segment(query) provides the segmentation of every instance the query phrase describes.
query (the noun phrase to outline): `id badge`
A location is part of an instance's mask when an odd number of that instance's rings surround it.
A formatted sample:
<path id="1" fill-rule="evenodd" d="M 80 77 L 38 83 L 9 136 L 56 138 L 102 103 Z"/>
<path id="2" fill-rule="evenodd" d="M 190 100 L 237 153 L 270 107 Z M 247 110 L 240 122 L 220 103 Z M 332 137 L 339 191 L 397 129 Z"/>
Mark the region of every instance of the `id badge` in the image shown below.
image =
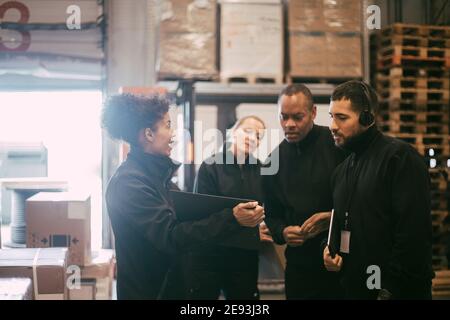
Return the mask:
<path id="1" fill-rule="evenodd" d="M 344 230 L 342 231 L 341 232 L 340 251 L 340 252 L 344 253 L 349 254 L 350 242 L 350 231 L 346 231 Z"/>

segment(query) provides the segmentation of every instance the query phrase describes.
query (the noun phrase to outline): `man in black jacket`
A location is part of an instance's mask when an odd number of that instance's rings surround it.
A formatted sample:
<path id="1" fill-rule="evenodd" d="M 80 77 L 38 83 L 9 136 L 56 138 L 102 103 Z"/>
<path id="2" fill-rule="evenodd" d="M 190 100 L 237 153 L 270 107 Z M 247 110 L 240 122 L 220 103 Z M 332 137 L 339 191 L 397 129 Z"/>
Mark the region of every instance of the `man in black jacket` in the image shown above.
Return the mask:
<path id="1" fill-rule="evenodd" d="M 340 273 L 347 298 L 354 299 L 431 299 L 431 279 L 433 274 L 431 266 L 431 227 L 429 177 L 424 160 L 411 146 L 399 140 L 385 136 L 376 128 L 374 114 L 377 108 L 377 95 L 371 87 L 360 81 L 350 81 L 337 87 L 331 98 L 330 113 L 332 120 L 330 127 L 336 144 L 353 153 L 336 169 L 332 182 L 333 188 L 334 211 L 330 246 L 324 249 L 324 261 L 328 270 Z"/>
<path id="2" fill-rule="evenodd" d="M 313 104 L 312 95 L 305 85 L 290 85 L 283 90 L 279 99 L 279 109 L 280 123 L 284 131 L 285 139 L 271 154 L 278 153 L 279 163 L 279 171 L 274 175 L 268 175 L 263 177 L 266 222 L 272 234 L 274 241 L 278 244 L 288 244 L 285 253 L 286 259 L 285 282 L 287 299 L 320 299 L 339 298 L 341 294 L 337 276 L 328 274 L 324 267 L 320 246 L 321 236 L 328 228 L 332 208 L 333 208 L 330 178 L 335 168 L 344 158 L 343 152 L 335 147 L 329 130 L 325 127 L 315 125 L 316 108 Z"/>

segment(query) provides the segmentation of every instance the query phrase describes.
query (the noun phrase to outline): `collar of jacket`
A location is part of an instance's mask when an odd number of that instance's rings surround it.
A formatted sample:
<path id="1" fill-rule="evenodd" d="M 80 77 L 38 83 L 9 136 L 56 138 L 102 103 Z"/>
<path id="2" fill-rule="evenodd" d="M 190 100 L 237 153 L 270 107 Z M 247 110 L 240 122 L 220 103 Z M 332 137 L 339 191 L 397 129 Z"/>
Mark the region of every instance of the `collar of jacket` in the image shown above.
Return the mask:
<path id="1" fill-rule="evenodd" d="M 382 133 L 377 129 L 376 125 L 373 125 L 370 127 L 365 131 L 352 139 L 344 146 L 344 149 L 348 150 L 353 153 L 357 155 L 361 155 L 364 151 L 368 149 L 368 148 L 375 139 L 377 137 Z"/>
<path id="2" fill-rule="evenodd" d="M 140 148 L 132 146 L 128 157 L 134 160 L 144 167 L 148 174 L 157 176 L 166 181 L 171 178 L 175 171 L 179 168 L 181 164 L 175 161 L 169 157 L 160 155 L 156 155 L 143 152 Z"/>
<path id="3" fill-rule="evenodd" d="M 231 150 L 232 145 L 230 142 L 226 142 L 223 146 L 222 148 L 223 158 L 223 164 L 227 164 L 226 160 L 229 159 L 233 159 L 233 164 L 235 165 L 239 165 L 237 160 L 239 160 L 237 158 Z M 249 154 L 245 159 L 243 165 L 247 165 L 258 164 L 259 160 L 255 158 L 252 154 Z"/>
<path id="4" fill-rule="evenodd" d="M 306 136 L 301 140 L 299 142 L 293 143 L 288 143 L 289 147 L 296 148 L 299 152 L 304 150 L 314 143 L 319 133 L 319 128 L 317 125 L 313 124 L 313 126 Z"/>

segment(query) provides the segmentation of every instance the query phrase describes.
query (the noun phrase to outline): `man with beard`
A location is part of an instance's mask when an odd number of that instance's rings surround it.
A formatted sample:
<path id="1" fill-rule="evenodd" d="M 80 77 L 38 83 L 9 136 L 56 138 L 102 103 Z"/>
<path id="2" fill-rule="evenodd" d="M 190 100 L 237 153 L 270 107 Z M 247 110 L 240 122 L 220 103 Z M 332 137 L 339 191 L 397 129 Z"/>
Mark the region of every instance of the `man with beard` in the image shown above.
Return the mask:
<path id="1" fill-rule="evenodd" d="M 331 213 L 333 207 L 330 180 L 333 171 L 344 158 L 344 153 L 335 146 L 328 128 L 314 124 L 317 109 L 313 102 L 311 93 L 307 87 L 301 84 L 288 85 L 281 93 L 278 102 L 280 123 L 286 137 L 272 153 L 278 153 L 279 163 L 279 169 L 276 174 L 263 176 L 264 203 L 266 214 L 265 221 L 271 232 L 274 241 L 278 244 L 288 244 L 285 253 L 286 259 L 285 282 L 287 299 L 332 299 L 342 297 L 337 275 L 327 272 L 323 265 L 322 254 L 320 245 L 323 233 L 328 229 Z"/>
<path id="2" fill-rule="evenodd" d="M 346 298 L 353 299 L 431 299 L 431 281 L 433 274 L 431 266 L 431 224 L 429 178 L 427 168 L 423 159 L 409 144 L 384 135 L 376 128 L 374 115 L 378 105 L 376 93 L 370 86 L 360 81 L 349 81 L 337 87 L 332 95 L 329 112 L 332 119 L 330 127 L 336 145 L 351 152 L 350 156 L 337 168 L 332 179 L 334 210 L 329 246 L 324 249 L 323 256 L 326 269 L 341 273 Z"/>

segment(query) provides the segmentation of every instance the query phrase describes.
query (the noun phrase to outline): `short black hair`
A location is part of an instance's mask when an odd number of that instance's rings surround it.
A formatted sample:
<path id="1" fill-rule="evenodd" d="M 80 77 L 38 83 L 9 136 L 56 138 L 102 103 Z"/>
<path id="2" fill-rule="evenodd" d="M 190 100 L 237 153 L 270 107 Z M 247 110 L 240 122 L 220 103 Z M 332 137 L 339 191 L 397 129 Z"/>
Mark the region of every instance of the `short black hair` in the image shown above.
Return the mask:
<path id="1" fill-rule="evenodd" d="M 133 145 L 137 145 L 139 131 L 144 128 L 149 128 L 154 129 L 157 122 L 164 118 L 169 109 L 170 102 L 165 96 L 156 94 L 147 96 L 135 95 L 126 93 L 117 95 L 110 96 L 105 103 L 102 112 L 102 126 L 113 139 L 123 140 Z"/>
<path id="2" fill-rule="evenodd" d="M 356 80 L 352 80 L 341 84 L 335 88 L 333 92 L 331 97 L 331 101 L 338 101 L 344 99 L 351 101 L 351 105 L 354 111 L 361 112 L 367 110 L 371 111 L 374 114 L 376 114 L 378 110 L 378 99 L 377 94 L 371 86 L 367 84 L 362 81 Z"/>
<path id="3" fill-rule="evenodd" d="M 308 110 L 312 110 L 314 104 L 313 101 L 313 97 L 311 91 L 303 84 L 291 84 L 287 86 L 281 91 L 281 92 L 279 96 L 278 103 L 283 95 L 290 96 L 292 96 L 301 93 L 307 98 L 308 102 Z"/>

